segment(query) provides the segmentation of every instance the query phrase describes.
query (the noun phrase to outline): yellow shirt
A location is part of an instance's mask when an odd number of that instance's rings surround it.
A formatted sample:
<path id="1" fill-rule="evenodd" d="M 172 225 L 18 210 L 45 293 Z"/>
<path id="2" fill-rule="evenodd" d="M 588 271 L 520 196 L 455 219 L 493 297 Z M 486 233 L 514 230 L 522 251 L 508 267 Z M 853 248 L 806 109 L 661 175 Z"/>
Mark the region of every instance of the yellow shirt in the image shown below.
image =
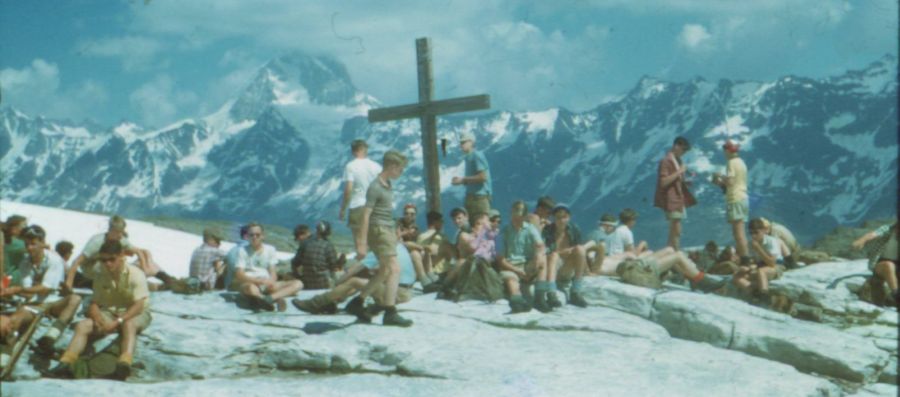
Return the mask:
<path id="1" fill-rule="evenodd" d="M 146 277 L 143 271 L 132 265 L 125 264 L 118 278 L 115 278 L 104 265 L 93 282 L 93 302 L 99 305 L 101 309 L 106 309 L 114 311 L 125 311 L 135 302 L 144 298 L 149 298 L 149 293 Z M 149 299 L 144 304 L 143 311 L 149 310 Z"/>
<path id="2" fill-rule="evenodd" d="M 747 190 L 747 169 L 745 164 L 741 158 L 738 157 L 734 157 L 728 160 L 726 168 L 726 176 L 729 178 L 726 187 L 726 203 L 733 203 L 742 202 L 748 199 Z"/>

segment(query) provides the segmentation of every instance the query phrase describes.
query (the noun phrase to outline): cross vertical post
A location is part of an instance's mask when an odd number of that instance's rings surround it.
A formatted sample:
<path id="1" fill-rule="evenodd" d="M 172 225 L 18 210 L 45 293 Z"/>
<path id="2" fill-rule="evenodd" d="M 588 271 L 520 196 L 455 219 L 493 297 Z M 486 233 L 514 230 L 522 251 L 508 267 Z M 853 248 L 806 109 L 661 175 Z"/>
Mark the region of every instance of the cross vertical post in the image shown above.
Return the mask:
<path id="1" fill-rule="evenodd" d="M 429 211 L 441 212 L 440 180 L 437 151 L 436 128 L 436 114 L 425 113 L 420 118 L 422 133 L 421 141 L 423 150 L 423 170 L 427 202 Z M 433 100 L 433 75 L 431 59 L 430 40 L 426 38 L 418 38 L 416 42 L 417 66 L 419 99 L 419 103 L 427 104 Z"/>

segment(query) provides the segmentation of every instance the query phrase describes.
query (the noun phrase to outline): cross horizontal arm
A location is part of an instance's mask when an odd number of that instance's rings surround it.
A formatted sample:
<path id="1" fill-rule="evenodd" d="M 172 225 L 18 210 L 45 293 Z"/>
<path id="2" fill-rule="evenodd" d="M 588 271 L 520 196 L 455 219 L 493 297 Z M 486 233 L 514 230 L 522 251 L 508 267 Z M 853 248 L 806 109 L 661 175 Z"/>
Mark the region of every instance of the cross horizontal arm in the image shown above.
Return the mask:
<path id="1" fill-rule="evenodd" d="M 379 122 L 412 118 L 416 118 L 428 115 L 439 115 L 485 109 L 490 109 L 490 95 L 476 95 L 470 96 L 429 102 L 404 105 L 384 108 L 372 109 L 368 111 L 368 122 Z"/>

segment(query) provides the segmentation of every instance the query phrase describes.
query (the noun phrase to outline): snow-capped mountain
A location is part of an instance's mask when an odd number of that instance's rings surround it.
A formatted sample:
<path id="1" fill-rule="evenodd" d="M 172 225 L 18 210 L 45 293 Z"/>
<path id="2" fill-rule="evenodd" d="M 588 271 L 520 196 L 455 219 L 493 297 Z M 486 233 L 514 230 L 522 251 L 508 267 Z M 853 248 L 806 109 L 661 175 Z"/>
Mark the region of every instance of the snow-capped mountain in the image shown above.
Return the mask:
<path id="1" fill-rule="evenodd" d="M 707 240 L 730 241 L 720 191 L 707 182 L 711 173 L 725 168 L 719 147 L 727 137 L 742 143 L 742 155 L 750 170 L 751 212 L 787 223 L 807 242 L 836 225 L 894 215 L 897 186 L 897 59 L 889 55 L 860 70 L 821 80 L 790 76 L 767 82 L 693 80 L 677 83 L 646 77 L 621 98 L 580 113 L 558 108 L 529 112 L 496 111 L 439 118 L 439 135 L 449 140 L 448 156 L 440 158 L 444 210 L 460 204 L 463 190 L 449 185 L 450 178 L 463 172 L 456 138 L 460 132 L 472 131 L 492 166 L 496 207 L 504 211 L 514 199 L 531 202 L 544 193 L 573 206 L 576 223 L 591 230 L 600 214 L 632 206 L 642 214 L 635 236 L 660 245 L 667 234 L 662 213 L 651 206 L 657 163 L 677 135 L 685 135 L 695 147 L 685 158 L 688 168 L 697 172 L 693 187 L 701 204 L 689 210 L 684 233 L 685 244 L 698 244 Z M 148 132 L 129 122 L 109 128 L 44 119 L 6 108 L 0 111 L 1 198 L 70 208 L 119 212 L 134 216 L 164 213 L 173 215 L 246 220 L 255 219 L 288 225 L 336 218 L 343 164 L 349 159 L 349 142 L 357 137 L 367 139 L 374 159 L 391 147 L 408 153 L 412 162 L 397 186 L 398 201 L 412 201 L 424 208 L 419 127 L 418 120 L 368 124 L 364 112 L 382 104 L 354 87 L 343 65 L 331 59 L 292 53 L 269 62 L 236 99 L 213 114 Z"/>

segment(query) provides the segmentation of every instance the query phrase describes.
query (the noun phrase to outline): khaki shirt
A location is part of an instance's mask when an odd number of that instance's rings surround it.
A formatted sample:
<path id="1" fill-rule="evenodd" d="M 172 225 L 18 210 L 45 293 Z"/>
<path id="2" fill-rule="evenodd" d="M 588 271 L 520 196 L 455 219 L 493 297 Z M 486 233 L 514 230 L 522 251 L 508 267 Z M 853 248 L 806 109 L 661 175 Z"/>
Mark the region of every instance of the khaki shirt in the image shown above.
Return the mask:
<path id="1" fill-rule="evenodd" d="M 125 264 L 120 276 L 116 278 L 107 270 L 105 266 L 99 271 L 93 282 L 93 302 L 97 304 L 101 308 L 116 311 L 125 311 L 133 304 L 140 299 L 149 298 L 149 293 L 146 277 L 142 270 L 132 265 Z M 149 310 L 149 299 L 144 304 L 143 311 Z"/>
<path id="2" fill-rule="evenodd" d="M 728 160 L 726 168 L 726 174 L 729 179 L 726 189 L 726 202 L 731 203 L 735 203 L 742 202 L 748 199 L 747 188 L 747 170 L 746 165 L 740 157 L 734 157 Z"/>

